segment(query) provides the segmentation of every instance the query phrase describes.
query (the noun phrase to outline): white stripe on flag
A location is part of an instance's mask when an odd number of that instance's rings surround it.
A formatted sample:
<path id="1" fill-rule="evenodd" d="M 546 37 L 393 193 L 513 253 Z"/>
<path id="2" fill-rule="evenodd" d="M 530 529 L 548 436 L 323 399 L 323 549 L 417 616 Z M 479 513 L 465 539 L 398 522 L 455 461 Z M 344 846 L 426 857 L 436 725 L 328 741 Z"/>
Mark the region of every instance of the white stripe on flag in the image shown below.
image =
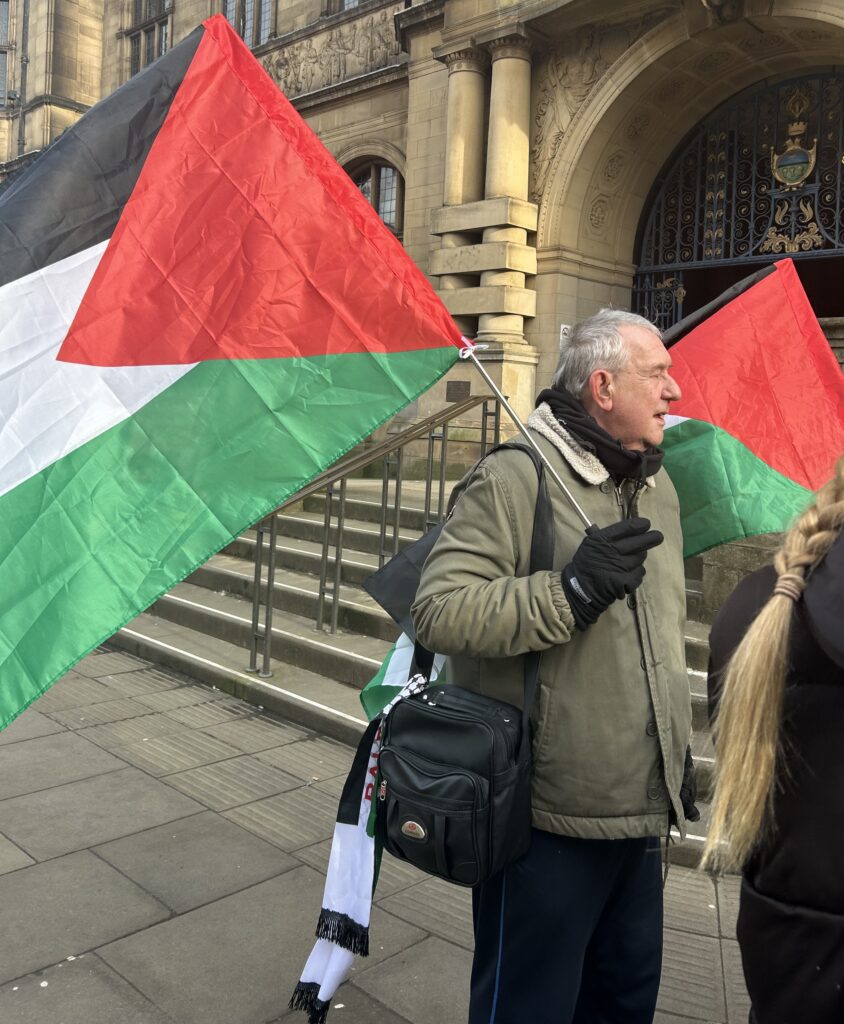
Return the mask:
<path id="1" fill-rule="evenodd" d="M 109 242 L 102 243 L 0 287 L 0 496 L 125 419 L 193 368 L 195 364 L 121 367 L 100 367 L 57 362 L 56 356 Z"/>
<path id="2" fill-rule="evenodd" d="M 666 430 L 672 427 L 680 425 L 689 418 L 686 417 L 668 414 L 665 418 L 665 428 Z"/>

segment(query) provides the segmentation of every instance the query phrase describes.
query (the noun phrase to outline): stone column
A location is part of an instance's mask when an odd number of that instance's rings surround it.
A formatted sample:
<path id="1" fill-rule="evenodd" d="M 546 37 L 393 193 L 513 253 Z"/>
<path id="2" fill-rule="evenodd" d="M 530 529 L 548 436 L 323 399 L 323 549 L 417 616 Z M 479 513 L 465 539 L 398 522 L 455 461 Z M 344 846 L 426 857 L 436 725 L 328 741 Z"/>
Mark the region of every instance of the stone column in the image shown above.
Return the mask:
<path id="1" fill-rule="evenodd" d="M 484 194 L 484 157 L 485 141 L 483 135 L 487 57 L 481 50 L 468 48 L 448 54 L 443 58 L 448 68 L 448 84 L 444 205 L 457 205 L 482 199 Z"/>
<path id="2" fill-rule="evenodd" d="M 505 198 L 527 201 L 529 183 L 529 142 L 531 63 L 529 42 L 523 36 L 511 35 L 493 41 L 489 46 L 492 68 L 485 190 L 486 199 Z M 482 314 L 479 319 L 478 341 L 524 344 L 524 315 L 515 312 Z M 481 275 L 480 286 L 525 289 L 525 274 L 511 269 L 485 270 Z M 491 226 L 484 229 L 483 243 L 513 243 L 524 246 L 527 240 L 526 229 L 512 226 Z"/>
<path id="3" fill-rule="evenodd" d="M 484 194 L 484 171 L 485 141 L 483 132 L 486 97 L 486 73 L 489 62 L 486 52 L 471 48 L 466 48 L 445 55 L 443 59 L 448 69 L 448 85 L 445 170 L 443 206 L 457 206 L 482 199 Z M 439 287 L 444 291 L 472 287 L 478 280 L 470 274 L 445 274 L 440 276 Z M 450 232 L 441 236 L 441 247 L 445 250 L 458 248 L 470 244 L 475 240 L 470 233 Z M 476 322 L 472 317 L 455 316 L 455 321 L 463 333 L 471 335 L 475 334 Z"/>

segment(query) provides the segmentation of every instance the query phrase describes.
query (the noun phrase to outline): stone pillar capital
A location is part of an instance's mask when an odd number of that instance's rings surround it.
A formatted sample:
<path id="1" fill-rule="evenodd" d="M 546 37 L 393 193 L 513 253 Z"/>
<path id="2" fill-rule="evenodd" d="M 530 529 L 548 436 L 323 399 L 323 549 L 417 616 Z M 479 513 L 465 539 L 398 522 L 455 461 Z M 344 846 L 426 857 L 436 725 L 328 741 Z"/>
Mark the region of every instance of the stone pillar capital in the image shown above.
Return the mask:
<path id="1" fill-rule="evenodd" d="M 453 51 L 440 58 L 446 65 L 449 73 L 464 71 L 468 71 L 481 73 L 485 72 L 490 62 L 489 55 L 483 50 L 470 46 Z"/>
<path id="2" fill-rule="evenodd" d="M 531 45 L 528 39 L 522 35 L 514 33 L 499 37 L 486 43 L 492 62 L 507 58 L 524 60 L 530 62 L 531 58 Z"/>

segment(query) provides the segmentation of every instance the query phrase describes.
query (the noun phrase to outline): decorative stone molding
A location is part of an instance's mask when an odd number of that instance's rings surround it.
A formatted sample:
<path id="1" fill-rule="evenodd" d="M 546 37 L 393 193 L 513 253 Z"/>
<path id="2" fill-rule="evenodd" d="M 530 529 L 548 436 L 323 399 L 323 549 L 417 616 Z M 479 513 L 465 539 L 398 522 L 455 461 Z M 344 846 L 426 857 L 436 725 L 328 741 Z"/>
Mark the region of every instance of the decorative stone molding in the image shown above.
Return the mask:
<path id="1" fill-rule="evenodd" d="M 483 73 L 488 68 L 490 61 L 488 54 L 484 50 L 469 47 L 464 49 L 453 51 L 439 58 L 447 67 L 449 73 L 464 71 Z"/>
<path id="2" fill-rule="evenodd" d="M 509 58 L 531 61 L 531 47 L 529 41 L 523 36 L 514 34 L 495 39 L 487 44 L 488 49 L 492 61 Z"/>
<path id="3" fill-rule="evenodd" d="M 627 124 L 624 129 L 624 135 L 629 141 L 634 141 L 640 137 L 650 126 L 650 117 L 647 113 L 639 112 L 634 115 Z"/>
<path id="4" fill-rule="evenodd" d="M 304 95 L 396 63 L 400 48 L 395 35 L 393 16 L 401 7 L 387 8 L 338 24 L 329 31 L 301 39 L 266 54 L 263 59 L 265 69 L 289 98 Z"/>
<path id="5" fill-rule="evenodd" d="M 598 195 L 591 203 L 588 211 L 587 218 L 592 234 L 601 235 L 605 234 L 612 212 L 612 204 L 608 196 L 602 195 Z"/>
<path id="6" fill-rule="evenodd" d="M 794 47 L 794 43 L 780 33 L 768 32 L 761 33 L 757 32 L 740 39 L 737 44 L 739 49 L 746 54 L 756 58 L 763 57 L 789 49 Z"/>
<path id="7" fill-rule="evenodd" d="M 720 50 L 716 50 L 704 54 L 696 59 L 692 65 L 692 69 L 696 72 L 706 77 L 713 76 L 735 61 L 735 54 L 727 51 Z"/>
<path id="8" fill-rule="evenodd" d="M 536 79 L 538 83 L 535 97 L 531 159 L 532 180 L 530 193 L 535 202 L 540 199 L 547 183 L 549 172 L 565 137 L 595 86 L 634 43 L 676 10 L 675 6 L 666 5 L 645 15 L 615 24 L 587 25 L 578 30 L 565 44 L 544 54 L 536 63 Z"/>
<path id="9" fill-rule="evenodd" d="M 601 172 L 603 181 L 607 186 L 612 188 L 616 187 L 625 169 L 627 161 L 627 154 L 622 150 L 617 150 L 608 158 Z"/>

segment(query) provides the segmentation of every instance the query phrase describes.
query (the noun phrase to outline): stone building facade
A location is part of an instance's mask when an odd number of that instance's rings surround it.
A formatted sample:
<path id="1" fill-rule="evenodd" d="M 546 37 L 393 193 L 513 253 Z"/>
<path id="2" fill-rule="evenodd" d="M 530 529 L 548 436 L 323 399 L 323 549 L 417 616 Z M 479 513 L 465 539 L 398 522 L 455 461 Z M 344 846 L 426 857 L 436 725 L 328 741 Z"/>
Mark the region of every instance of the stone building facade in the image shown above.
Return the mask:
<path id="1" fill-rule="evenodd" d="M 834 0 L 363 0 L 0 0 L 0 171 L 12 169 L 26 152 L 43 148 L 99 96 L 107 94 L 214 13 L 224 13 L 337 159 L 351 174 L 435 285 L 465 333 L 484 343 L 483 358 L 518 410 L 525 412 L 556 363 L 561 328 L 607 304 L 641 310 L 666 326 L 773 257 L 792 255 L 840 356 L 844 328 L 844 292 L 836 282 L 844 262 L 844 76 L 837 70 L 844 45 L 844 3 Z M 419 414 L 444 404 L 443 384 L 419 400 Z M 460 365 L 451 372 L 481 390 L 471 367 Z"/>

